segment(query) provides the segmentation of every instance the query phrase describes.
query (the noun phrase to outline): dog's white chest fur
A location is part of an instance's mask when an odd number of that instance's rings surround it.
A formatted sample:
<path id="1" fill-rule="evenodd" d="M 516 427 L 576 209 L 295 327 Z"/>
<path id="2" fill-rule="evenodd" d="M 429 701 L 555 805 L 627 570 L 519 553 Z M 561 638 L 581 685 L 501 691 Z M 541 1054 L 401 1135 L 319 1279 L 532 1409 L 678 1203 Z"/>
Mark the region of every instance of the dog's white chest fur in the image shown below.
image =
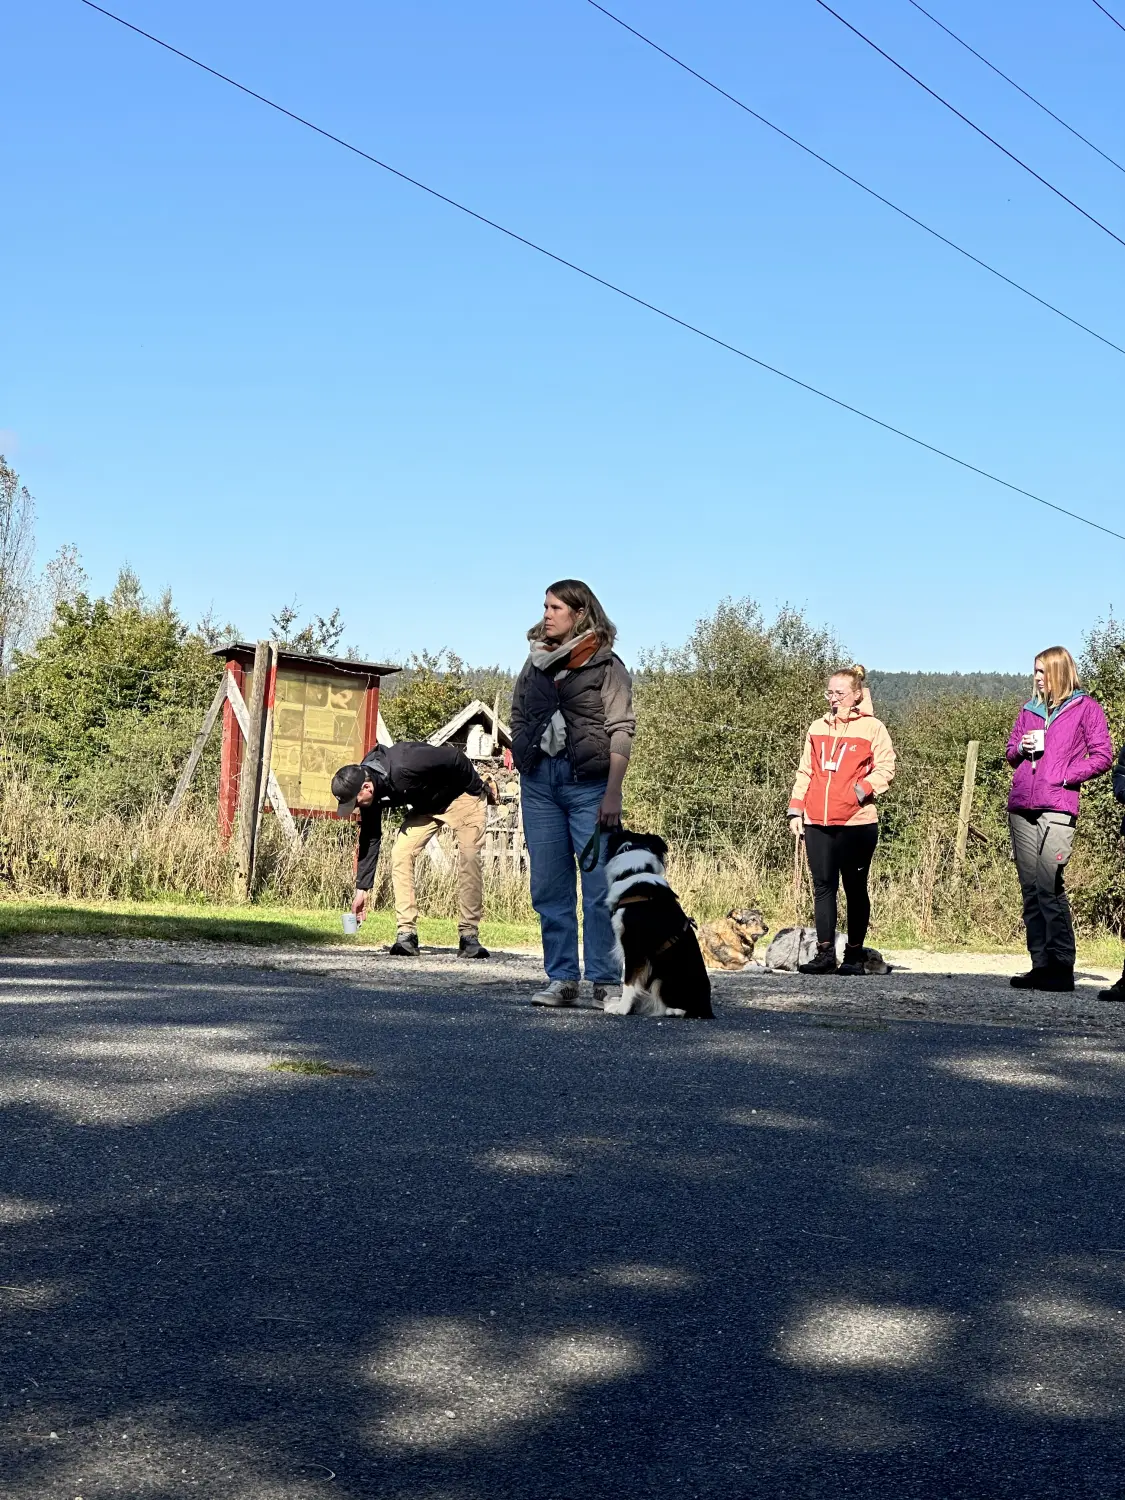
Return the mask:
<path id="1" fill-rule="evenodd" d="M 668 886 L 663 865 L 653 852 L 642 849 L 631 849 L 615 856 L 606 863 L 608 885 L 607 902 L 611 911 L 615 910 L 622 897 L 639 884 Z"/>

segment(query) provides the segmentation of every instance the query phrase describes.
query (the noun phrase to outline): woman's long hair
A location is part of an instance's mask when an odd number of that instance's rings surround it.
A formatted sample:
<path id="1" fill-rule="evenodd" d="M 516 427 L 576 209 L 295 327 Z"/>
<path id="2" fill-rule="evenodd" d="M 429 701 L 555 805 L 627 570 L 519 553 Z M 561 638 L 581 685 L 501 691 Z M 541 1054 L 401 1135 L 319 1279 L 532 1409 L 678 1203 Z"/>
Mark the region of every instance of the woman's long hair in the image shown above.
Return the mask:
<path id="1" fill-rule="evenodd" d="M 616 628 L 609 618 L 597 597 L 585 582 L 575 579 L 562 579 L 549 585 L 545 592 L 554 596 L 571 609 L 577 616 L 574 632 L 575 636 L 590 630 L 595 632 L 600 646 L 613 646 L 616 638 Z M 534 643 L 544 638 L 544 623 L 541 618 L 527 633 L 528 640 Z"/>
<path id="2" fill-rule="evenodd" d="M 1046 693 L 1045 697 L 1036 690 L 1034 700 L 1056 708 L 1081 687 L 1078 667 L 1071 653 L 1061 646 L 1053 646 L 1038 654 L 1034 662 L 1035 668 L 1042 668 L 1046 679 Z"/>

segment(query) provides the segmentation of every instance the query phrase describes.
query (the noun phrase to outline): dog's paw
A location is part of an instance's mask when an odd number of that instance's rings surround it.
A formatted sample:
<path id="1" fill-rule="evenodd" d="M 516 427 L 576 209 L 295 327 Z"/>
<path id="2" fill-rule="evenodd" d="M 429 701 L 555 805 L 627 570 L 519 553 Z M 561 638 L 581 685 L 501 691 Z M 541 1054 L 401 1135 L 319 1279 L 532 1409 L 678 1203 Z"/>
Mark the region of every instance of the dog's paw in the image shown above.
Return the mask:
<path id="1" fill-rule="evenodd" d="M 686 1012 L 684 1009 L 672 1008 L 666 1008 L 664 1014 L 668 1018 L 686 1018 Z"/>
<path id="2" fill-rule="evenodd" d="M 623 1016 L 629 1015 L 632 1007 L 633 999 L 632 995 L 623 995 L 619 997 L 607 998 L 603 1001 L 602 1008 L 604 1014 L 609 1014 Z"/>

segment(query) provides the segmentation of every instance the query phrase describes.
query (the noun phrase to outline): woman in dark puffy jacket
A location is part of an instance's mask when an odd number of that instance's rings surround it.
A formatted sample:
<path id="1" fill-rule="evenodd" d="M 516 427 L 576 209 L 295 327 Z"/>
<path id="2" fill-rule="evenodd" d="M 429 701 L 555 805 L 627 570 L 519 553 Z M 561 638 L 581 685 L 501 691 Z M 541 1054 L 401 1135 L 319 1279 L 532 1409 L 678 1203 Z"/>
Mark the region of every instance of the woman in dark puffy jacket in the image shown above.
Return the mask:
<path id="1" fill-rule="evenodd" d="M 1113 790 L 1116 800 L 1125 805 L 1125 744 L 1119 752 L 1113 775 Z M 1099 1000 L 1125 1002 L 1125 967 L 1122 976 L 1111 986 L 1099 992 Z M 1125 838 L 1125 819 L 1122 820 L 1121 835 Z"/>
<path id="2" fill-rule="evenodd" d="M 1023 915 L 1032 969 L 1010 980 L 1014 988 L 1059 991 L 1074 990 L 1075 940 L 1071 913 L 1062 876 L 1071 854 L 1079 806 L 1079 785 L 1108 770 L 1114 754 L 1102 706 L 1082 690 L 1076 663 L 1067 649 L 1055 646 L 1039 654 L 1034 661 L 1034 695 L 1018 714 L 1007 745 L 1007 759 L 1015 770 L 1008 805 L 1012 849 L 1023 896 Z"/>
<path id="3" fill-rule="evenodd" d="M 542 617 L 528 633 L 531 652 L 515 684 L 511 724 L 513 757 L 520 772 L 524 831 L 529 851 L 532 902 L 540 920 L 548 984 L 533 997 L 533 1004 L 573 1006 L 580 992 L 575 863 L 597 828 L 620 827 L 623 784 L 635 731 L 630 675 L 613 650 L 616 630 L 592 590 L 580 580 L 563 579 L 547 589 Z M 619 990 L 620 965 L 606 900 L 604 858 L 600 855 L 593 869 L 581 871 L 585 976 L 593 983 L 595 1000 L 603 1001 Z"/>

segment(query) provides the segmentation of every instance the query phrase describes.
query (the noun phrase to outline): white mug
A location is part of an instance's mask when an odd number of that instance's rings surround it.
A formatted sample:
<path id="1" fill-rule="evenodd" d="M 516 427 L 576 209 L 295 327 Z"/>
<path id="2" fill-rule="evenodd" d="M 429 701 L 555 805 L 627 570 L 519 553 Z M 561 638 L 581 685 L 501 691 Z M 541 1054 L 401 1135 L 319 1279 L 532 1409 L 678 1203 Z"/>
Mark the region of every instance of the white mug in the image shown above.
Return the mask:
<path id="1" fill-rule="evenodd" d="M 1032 742 L 1031 750 L 1033 754 L 1043 754 L 1045 746 L 1045 729 L 1033 730 L 1029 732 L 1029 737 Z"/>
<path id="2" fill-rule="evenodd" d="M 346 935 L 353 935 L 357 933 L 358 929 L 358 920 L 356 915 L 351 912 L 347 912 L 342 915 L 342 922 L 343 930 Z"/>

